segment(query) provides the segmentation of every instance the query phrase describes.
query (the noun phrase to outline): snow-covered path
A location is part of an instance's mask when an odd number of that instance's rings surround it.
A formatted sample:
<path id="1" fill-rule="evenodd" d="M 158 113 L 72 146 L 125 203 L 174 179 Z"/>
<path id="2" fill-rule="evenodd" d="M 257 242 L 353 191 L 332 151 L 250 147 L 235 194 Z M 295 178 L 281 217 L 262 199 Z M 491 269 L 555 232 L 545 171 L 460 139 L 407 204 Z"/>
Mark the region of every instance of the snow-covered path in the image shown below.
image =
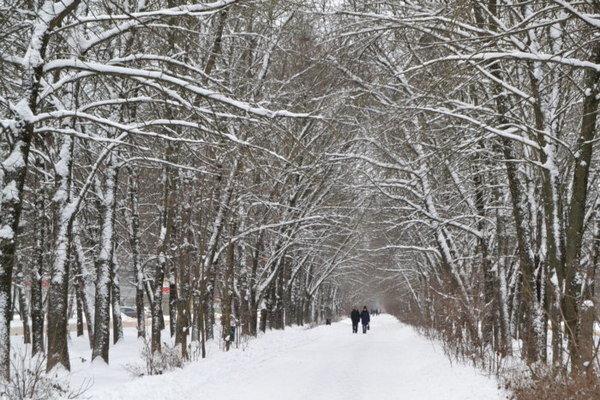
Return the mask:
<path id="1" fill-rule="evenodd" d="M 271 332 L 252 342 L 245 351 L 238 350 L 227 353 L 213 353 L 208 359 L 191 365 L 182 370 L 156 377 L 148 377 L 109 387 L 97 388 L 90 393 L 93 399 L 125 399 L 129 400 L 176 399 L 265 400 L 275 399 L 292 400 L 347 400 L 390 399 L 491 400 L 504 398 L 493 379 L 487 378 L 468 366 L 451 364 L 443 354 L 430 342 L 417 335 L 411 328 L 401 324 L 391 316 L 382 315 L 372 318 L 371 329 L 367 334 L 352 334 L 349 320 L 313 329 L 294 328 L 279 332 Z"/>

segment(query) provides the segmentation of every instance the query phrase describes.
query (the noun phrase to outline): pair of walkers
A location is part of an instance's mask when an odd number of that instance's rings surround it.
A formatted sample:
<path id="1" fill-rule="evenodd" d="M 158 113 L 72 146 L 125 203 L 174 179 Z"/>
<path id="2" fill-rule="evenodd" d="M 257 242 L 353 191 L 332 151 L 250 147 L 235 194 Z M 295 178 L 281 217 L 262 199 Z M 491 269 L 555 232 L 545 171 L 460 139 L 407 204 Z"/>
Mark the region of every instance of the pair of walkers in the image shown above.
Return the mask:
<path id="1" fill-rule="evenodd" d="M 366 306 L 364 306 L 362 311 L 360 311 L 355 307 L 352 311 L 350 316 L 352 323 L 353 334 L 358 332 L 358 325 L 361 321 L 362 325 L 363 334 L 365 334 L 369 328 L 370 316 Z"/>

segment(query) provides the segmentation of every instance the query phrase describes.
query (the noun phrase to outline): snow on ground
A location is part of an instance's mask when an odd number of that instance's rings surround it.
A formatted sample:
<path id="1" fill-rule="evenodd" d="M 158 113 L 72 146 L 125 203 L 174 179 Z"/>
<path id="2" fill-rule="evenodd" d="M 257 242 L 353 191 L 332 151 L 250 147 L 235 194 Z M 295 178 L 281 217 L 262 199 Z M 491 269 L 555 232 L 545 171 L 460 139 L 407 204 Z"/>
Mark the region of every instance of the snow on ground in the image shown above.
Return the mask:
<path id="1" fill-rule="evenodd" d="M 93 379 L 94 385 L 86 394 L 93 400 L 155 400 L 173 399 L 268 400 L 272 399 L 301 400 L 388 400 L 392 399 L 427 400 L 492 400 L 505 398 L 495 381 L 469 366 L 449 362 L 437 345 L 420 336 L 411 328 L 400 323 L 390 315 L 372 317 L 371 330 L 366 334 L 352 334 L 349 320 L 310 329 L 299 327 L 289 328 L 284 331 L 272 331 L 228 353 L 212 348 L 208 358 L 192 363 L 184 368 L 159 376 L 132 378 L 124 372 L 123 364 L 135 362 L 139 345 L 134 336 L 135 329 L 127 329 L 126 340 L 111 349 L 111 366 L 96 363 L 90 364 L 86 338 L 73 339 L 73 368 L 72 383 L 76 385 L 88 379 Z M 83 363 L 79 354 L 85 354 L 88 359 Z"/>

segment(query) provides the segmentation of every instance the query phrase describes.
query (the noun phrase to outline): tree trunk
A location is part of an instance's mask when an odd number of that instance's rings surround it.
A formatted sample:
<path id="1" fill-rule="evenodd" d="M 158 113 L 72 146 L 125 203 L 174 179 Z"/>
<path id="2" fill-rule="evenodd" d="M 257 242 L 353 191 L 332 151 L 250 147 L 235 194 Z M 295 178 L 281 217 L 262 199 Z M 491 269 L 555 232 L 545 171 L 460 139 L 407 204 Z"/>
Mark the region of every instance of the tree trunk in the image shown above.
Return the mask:
<path id="1" fill-rule="evenodd" d="M 31 332 L 29 322 L 29 313 L 28 306 L 25 294 L 23 278 L 22 271 L 22 266 L 20 266 L 17 276 L 19 280 L 19 285 L 17 288 L 17 294 L 19 302 L 19 314 L 22 322 L 23 328 L 23 335 L 25 344 L 31 344 Z"/>
<path id="2" fill-rule="evenodd" d="M 178 264 L 179 272 L 177 275 L 179 292 L 176 305 L 177 313 L 177 318 L 175 340 L 175 344 L 180 346 L 183 358 L 188 360 L 189 356 L 187 346 L 192 310 L 190 309 L 191 303 L 192 270 L 194 263 L 194 255 L 195 251 L 194 242 L 194 231 L 192 223 L 192 217 L 193 209 L 189 204 L 185 204 L 182 208 L 182 218 L 181 225 L 184 232 L 182 236 L 182 242 L 179 247 L 181 251 Z"/>
<path id="3" fill-rule="evenodd" d="M 173 263 L 170 267 L 169 282 L 169 321 L 169 328 L 170 336 L 174 338 L 176 331 L 176 323 L 178 316 L 177 314 L 178 296 L 177 274 L 175 270 L 177 268 Z"/>
<path id="4" fill-rule="evenodd" d="M 161 352 L 161 330 L 164 326 L 164 321 L 162 315 L 162 289 L 163 283 L 167 269 L 167 258 L 170 247 L 173 228 L 178 176 L 178 170 L 169 166 L 165 166 L 163 172 L 163 204 L 161 212 L 161 219 L 158 252 L 158 263 L 155 274 L 154 281 L 155 286 L 154 291 L 152 309 L 152 322 L 151 353 Z M 168 142 L 164 158 L 169 162 L 176 162 L 177 151 L 172 142 Z"/>
<path id="5" fill-rule="evenodd" d="M 508 256 L 509 242 L 509 237 L 504 228 L 508 226 L 509 218 L 503 214 L 498 210 L 496 215 L 497 243 L 497 272 L 499 287 L 497 291 L 500 316 L 500 336 L 499 349 L 502 355 L 511 355 L 510 324 L 510 319 L 509 304 L 510 300 L 509 289 L 507 279 L 507 265 L 506 260 Z"/>
<path id="6" fill-rule="evenodd" d="M 117 343 L 124 338 L 121 312 L 120 305 L 120 281 L 118 276 L 119 266 L 116 255 L 114 253 L 111 271 L 111 298 L 112 312 L 113 334 L 113 343 Z"/>
<path id="7" fill-rule="evenodd" d="M 58 188 L 54 197 L 54 201 L 57 205 L 58 223 L 58 230 L 55 242 L 55 256 L 51 274 L 51 281 L 48 293 L 48 302 L 51 306 L 48 311 L 48 326 L 47 333 L 48 339 L 47 372 L 59 364 L 70 371 L 70 365 L 67 342 L 68 328 L 68 321 L 67 317 L 70 256 L 72 237 L 73 217 L 75 212 L 71 198 L 71 186 L 74 142 L 71 137 L 64 135 L 62 139 L 59 164 L 63 167 L 57 171 L 57 178 Z"/>
<path id="8" fill-rule="evenodd" d="M 221 321 L 222 329 L 222 335 L 225 345 L 225 350 L 228 351 L 230 347 L 233 336 L 231 334 L 233 316 L 232 311 L 233 294 L 234 290 L 233 286 L 234 282 L 234 261 L 235 259 L 234 244 L 232 243 L 227 246 L 226 267 L 222 285 Z M 232 229 L 231 237 L 235 236 L 235 225 Z"/>
<path id="9" fill-rule="evenodd" d="M 583 99 L 581 126 L 578 141 L 578 150 L 574 168 L 571 200 L 568 215 L 565 256 L 565 269 L 564 273 L 565 289 L 562 300 L 562 312 L 564 316 L 565 330 L 568 340 L 572 366 L 574 370 L 582 368 L 584 360 L 591 360 L 592 354 L 584 354 L 579 342 L 581 323 L 579 313 L 580 288 L 581 284 L 578 276 L 584 230 L 584 223 L 588 191 L 589 175 L 596 132 L 596 126 L 600 96 L 600 71 L 587 69 L 582 87 L 588 92 Z M 592 50 L 591 62 L 600 63 L 600 45 L 596 44 Z M 586 318 L 586 323 L 590 322 L 589 318 Z M 585 330 L 590 331 L 586 326 Z"/>
<path id="10" fill-rule="evenodd" d="M 87 327 L 90 349 L 93 349 L 93 339 L 94 331 L 93 326 L 94 314 L 89 300 L 85 276 L 86 271 L 84 268 L 84 262 L 85 258 L 79 234 L 79 227 L 76 226 L 73 243 L 74 245 L 75 265 L 76 269 L 75 274 L 75 282 L 76 294 L 81 303 L 83 314 L 85 318 Z"/>
<path id="11" fill-rule="evenodd" d="M 45 193 L 40 182 L 40 187 L 37 192 L 37 196 L 35 204 L 36 218 L 35 216 L 36 226 L 34 256 L 34 264 L 31 273 L 31 306 L 32 328 L 32 356 L 44 352 L 44 341 L 43 337 L 44 331 L 44 311 L 42 285 L 42 281 L 44 261 L 44 252 L 46 232 L 45 201 Z"/>
<path id="12" fill-rule="evenodd" d="M 33 134 L 33 125 L 23 119 L 19 119 L 16 124 L 16 128 L 13 132 L 8 157 L 0 163 L 0 193 L 4 194 L 0 198 L 0 379 L 10 380 L 10 323 L 12 280 L 12 274 L 16 255 L 18 231 L 23 201 L 23 190 L 27 169 L 30 146 Z M 38 79 L 41 74 L 41 68 L 33 73 L 25 75 L 24 80 L 30 86 L 28 90 L 29 94 L 28 98 L 19 104 L 26 104 L 30 109 L 35 109 L 39 83 Z"/>
<path id="13" fill-rule="evenodd" d="M 203 268 L 204 274 L 203 278 L 205 291 L 204 302 L 205 311 L 204 316 L 206 335 L 208 339 L 213 339 L 214 313 L 214 297 L 216 280 L 215 257 L 217 250 L 218 241 L 225 223 L 225 219 L 229 208 L 234 188 L 236 174 L 241 163 L 236 159 L 231 167 L 225 186 L 222 190 L 220 196 L 216 215 L 212 225 L 211 236 L 207 243 Z"/>
<path id="14" fill-rule="evenodd" d="M 529 241 L 530 237 L 526 217 L 526 213 L 523 209 L 525 203 L 525 199 L 518 174 L 515 154 L 510 140 L 503 138 L 501 141 L 511 196 L 513 216 L 517 234 L 518 253 L 520 269 L 522 279 L 521 286 L 521 300 L 525 308 L 523 316 L 524 331 L 522 331 L 523 348 L 525 358 L 528 363 L 534 363 L 539 359 L 538 349 L 539 333 L 535 325 L 535 319 L 538 312 L 536 305 L 537 299 L 537 294 L 535 290 L 535 281 L 533 261 L 530 256 L 531 252 Z M 497 99 L 500 115 L 504 115 L 505 107 L 501 99 Z M 506 122 L 502 116 L 500 123 Z"/>
<path id="15" fill-rule="evenodd" d="M 115 243 L 114 232 L 114 221 L 115 217 L 114 213 L 116 202 L 117 168 L 115 155 L 110 155 L 107 164 L 106 173 L 105 190 L 102 196 L 100 205 L 101 221 L 101 228 L 100 251 L 96 261 L 96 270 L 97 274 L 96 285 L 94 322 L 94 341 L 92 352 L 92 360 L 100 357 L 107 363 L 109 363 L 110 326 L 110 314 L 112 283 L 114 248 Z"/>
<path id="16" fill-rule="evenodd" d="M 135 279 L 135 297 L 137 325 L 137 337 L 145 337 L 146 333 L 145 324 L 144 295 L 144 273 L 140 258 L 139 218 L 138 203 L 138 171 L 132 168 L 128 168 L 129 176 L 128 182 L 130 207 L 131 211 L 130 226 L 130 244 L 132 255 L 133 272 Z"/>
<path id="17" fill-rule="evenodd" d="M 81 288 L 79 282 L 75 282 L 75 286 L 76 294 L 75 292 L 76 300 L 76 327 L 77 337 L 84 336 L 83 307 L 83 297 Z"/>

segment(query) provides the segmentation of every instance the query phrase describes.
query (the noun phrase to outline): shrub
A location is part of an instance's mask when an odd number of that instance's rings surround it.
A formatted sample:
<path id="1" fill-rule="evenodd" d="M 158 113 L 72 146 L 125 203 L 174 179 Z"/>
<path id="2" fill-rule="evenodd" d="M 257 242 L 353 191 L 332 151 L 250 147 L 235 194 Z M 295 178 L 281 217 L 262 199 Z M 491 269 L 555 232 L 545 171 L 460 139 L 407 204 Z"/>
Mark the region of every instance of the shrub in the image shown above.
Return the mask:
<path id="1" fill-rule="evenodd" d="M 526 374 L 508 381 L 506 387 L 512 394 L 511 399 L 516 400 L 570 400 L 593 399 L 600 399 L 600 379 L 597 375 L 584 373 L 576 375 L 569 373 L 563 369 L 551 368 L 538 368 L 534 370 L 528 375 Z"/>
<path id="2" fill-rule="evenodd" d="M 77 399 L 84 398 L 85 393 L 90 385 L 85 385 L 75 390 L 71 389 L 68 380 L 55 375 L 46 374 L 45 369 L 46 360 L 45 356 L 41 355 L 30 357 L 25 353 L 13 355 L 11 362 L 11 378 L 9 382 L 0 381 L 0 399 L 21 400 L 44 400 Z"/>
<path id="3" fill-rule="evenodd" d="M 138 377 L 148 375 L 159 375 L 177 368 L 181 368 L 185 365 L 185 361 L 182 356 L 180 346 L 172 346 L 165 343 L 161 346 L 161 352 L 152 352 L 151 349 L 150 342 L 146 339 L 144 339 L 144 346 L 143 346 L 140 354 L 142 359 L 142 363 L 134 364 L 127 364 L 125 367 L 128 372 L 133 375 Z"/>

